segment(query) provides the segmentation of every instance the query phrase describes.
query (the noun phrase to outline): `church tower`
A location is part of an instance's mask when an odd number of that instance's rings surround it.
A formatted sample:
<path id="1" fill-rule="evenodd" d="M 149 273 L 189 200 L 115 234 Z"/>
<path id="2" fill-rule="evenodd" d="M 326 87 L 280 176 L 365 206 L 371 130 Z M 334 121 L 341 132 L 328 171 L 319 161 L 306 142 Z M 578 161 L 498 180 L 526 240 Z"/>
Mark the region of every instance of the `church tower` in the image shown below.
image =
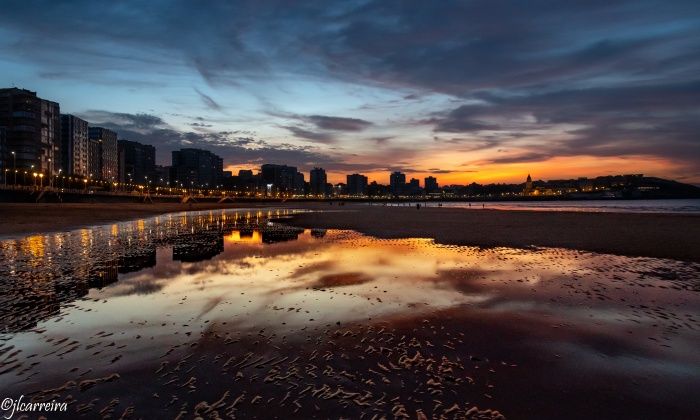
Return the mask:
<path id="1" fill-rule="evenodd" d="M 524 195 L 530 195 L 533 191 L 533 183 L 530 174 L 528 174 L 525 185 L 524 191 Z"/>

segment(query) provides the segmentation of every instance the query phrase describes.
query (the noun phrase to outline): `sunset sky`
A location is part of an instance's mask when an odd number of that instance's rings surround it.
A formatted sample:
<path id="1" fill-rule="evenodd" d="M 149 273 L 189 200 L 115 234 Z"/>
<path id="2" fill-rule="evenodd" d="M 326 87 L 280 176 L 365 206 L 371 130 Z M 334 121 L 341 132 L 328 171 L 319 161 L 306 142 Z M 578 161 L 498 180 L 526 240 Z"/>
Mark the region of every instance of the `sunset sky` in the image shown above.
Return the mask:
<path id="1" fill-rule="evenodd" d="M 412 177 L 436 176 L 441 184 L 481 182 L 522 182 L 529 172 L 536 180 L 625 173 L 641 173 L 700 184 L 700 2 L 696 1 L 394 1 L 112 1 L 3 1 L 0 16 L 0 87 L 18 86 L 60 103 L 62 112 L 77 114 L 92 123 L 115 129 L 122 138 L 156 145 L 160 164 L 170 164 L 170 152 L 181 147 L 202 147 L 221 155 L 228 169 L 257 168 L 263 163 L 293 164 L 306 173 L 313 166 L 325 167 L 332 182 L 343 181 L 346 173 L 360 172 L 381 183 L 387 183 L 390 170 L 402 170 Z"/>

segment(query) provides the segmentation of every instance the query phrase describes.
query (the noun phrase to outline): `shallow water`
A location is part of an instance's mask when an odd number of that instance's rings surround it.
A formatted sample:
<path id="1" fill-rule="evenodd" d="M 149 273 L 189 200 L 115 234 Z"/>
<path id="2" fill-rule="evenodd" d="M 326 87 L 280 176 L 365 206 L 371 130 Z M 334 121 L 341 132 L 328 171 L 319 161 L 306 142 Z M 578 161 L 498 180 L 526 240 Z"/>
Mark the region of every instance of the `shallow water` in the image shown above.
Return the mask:
<path id="1" fill-rule="evenodd" d="M 475 418 L 634 417 L 653 415 L 684 418 L 700 409 L 695 394 L 700 381 L 700 264 L 542 248 L 522 249 L 443 246 L 426 239 L 381 240 L 346 231 L 302 230 L 269 223 L 269 218 L 284 217 L 290 210 L 216 211 L 173 215 L 0 243 L 0 330 L 0 397 L 26 395 L 37 401 L 70 401 L 70 412 L 87 416 L 154 415 L 273 417 L 353 417 L 380 415 L 471 416 Z"/>

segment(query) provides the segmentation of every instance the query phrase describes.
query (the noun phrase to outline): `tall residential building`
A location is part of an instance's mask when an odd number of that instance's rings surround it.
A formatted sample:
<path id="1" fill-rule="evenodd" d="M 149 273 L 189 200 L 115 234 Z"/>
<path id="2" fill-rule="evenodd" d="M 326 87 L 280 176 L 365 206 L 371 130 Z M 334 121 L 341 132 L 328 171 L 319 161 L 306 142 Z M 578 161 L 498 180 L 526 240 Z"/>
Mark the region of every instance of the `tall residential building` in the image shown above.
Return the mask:
<path id="1" fill-rule="evenodd" d="M 411 178 L 409 182 L 406 186 L 406 193 L 409 195 L 419 195 L 421 192 L 419 181 L 419 180 L 415 178 Z"/>
<path id="2" fill-rule="evenodd" d="M 272 164 L 265 164 L 261 166 L 261 174 L 263 183 L 279 192 L 296 192 L 299 186 L 299 181 L 297 168 L 292 166 Z"/>
<path id="3" fill-rule="evenodd" d="M 95 174 L 94 177 L 109 181 L 115 181 L 118 177 L 118 158 L 117 135 L 114 131 L 100 127 L 89 127 L 89 138 L 100 143 L 100 168 L 99 175 Z"/>
<path id="4" fill-rule="evenodd" d="M 36 92 L 17 88 L 0 89 L 0 128 L 4 128 L 7 151 L 5 155 L 6 166 L 12 165 L 12 157 L 11 153 L 15 152 L 16 169 L 31 169 L 51 175 L 57 172 L 61 165 L 61 153 L 60 108 L 58 103 L 42 99 L 36 96 Z"/>
<path id="5" fill-rule="evenodd" d="M 84 177 L 88 177 L 88 144 L 89 140 L 88 133 L 88 122 L 70 114 L 61 114 L 61 141 L 62 162 L 61 167 L 65 173 Z"/>
<path id="6" fill-rule="evenodd" d="M 294 192 L 297 194 L 303 195 L 305 192 L 305 188 L 306 184 L 304 176 L 304 174 L 300 172 L 297 172 L 295 176 Z"/>
<path id="7" fill-rule="evenodd" d="M 166 186 L 171 185 L 170 179 L 170 175 L 171 169 L 169 166 L 155 165 L 154 172 L 154 182 L 157 186 L 162 187 Z"/>
<path id="8" fill-rule="evenodd" d="M 424 186 L 426 194 L 435 193 L 439 191 L 439 186 L 436 178 L 431 176 L 429 176 L 424 179 Z"/>
<path id="9" fill-rule="evenodd" d="M 312 195 L 326 195 L 327 191 L 326 190 L 327 179 L 327 175 L 325 170 L 321 168 L 313 168 L 310 172 L 310 191 Z"/>
<path id="10" fill-rule="evenodd" d="M 9 153 L 7 150 L 5 129 L 0 126 L 0 173 L 2 176 L 3 182 L 7 183 L 9 179 L 14 177 L 10 172 L 12 170 L 11 161 L 12 161 L 11 156 L 8 157 Z"/>
<path id="11" fill-rule="evenodd" d="M 346 177 L 347 183 L 346 191 L 348 195 L 357 196 L 363 196 L 367 195 L 368 182 L 368 178 L 366 176 L 359 174 L 353 174 Z"/>
<path id="12" fill-rule="evenodd" d="M 147 145 L 132 141 L 124 140 L 118 140 L 118 150 L 119 162 L 118 167 L 119 181 L 124 182 L 130 180 L 138 184 L 145 184 L 149 181 L 156 182 L 155 147 L 151 145 Z"/>
<path id="13" fill-rule="evenodd" d="M 172 151 L 172 164 L 170 172 L 171 183 L 179 183 L 184 187 L 207 188 L 214 188 L 222 184 L 223 172 L 223 159 L 211 152 L 205 150 L 192 148 L 185 148 L 178 151 Z"/>
<path id="14" fill-rule="evenodd" d="M 88 155 L 87 176 L 93 179 L 97 179 L 101 178 L 102 168 L 102 153 L 101 144 L 98 140 L 92 139 L 88 139 Z"/>
<path id="15" fill-rule="evenodd" d="M 404 193 L 406 182 L 406 175 L 400 172 L 396 171 L 390 175 L 390 190 L 393 195 L 401 195 Z"/>

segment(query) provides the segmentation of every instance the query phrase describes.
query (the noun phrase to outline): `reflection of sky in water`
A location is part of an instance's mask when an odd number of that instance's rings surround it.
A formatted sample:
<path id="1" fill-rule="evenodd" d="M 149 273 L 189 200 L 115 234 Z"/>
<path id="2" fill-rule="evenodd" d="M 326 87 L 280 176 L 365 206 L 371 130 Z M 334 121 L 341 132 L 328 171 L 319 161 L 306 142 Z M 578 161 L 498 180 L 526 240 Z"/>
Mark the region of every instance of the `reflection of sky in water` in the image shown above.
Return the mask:
<path id="1" fill-rule="evenodd" d="M 574 354 L 582 367 L 599 357 L 615 357 L 636 369 L 658 369 L 691 374 L 700 359 L 695 351 L 699 342 L 700 299 L 696 296 L 700 265 L 661 260 L 610 256 L 555 249 L 488 249 L 437 245 L 426 239 L 380 240 L 345 231 L 289 231 L 268 226 L 265 217 L 285 214 L 241 212 L 236 213 L 208 212 L 192 215 L 167 216 L 63 234 L 30 237 L 2 244 L 6 260 L 4 290 L 11 288 L 7 278 L 13 278 L 38 301 L 55 298 L 48 311 L 37 315 L 35 326 L 2 335 L 2 346 L 21 350 L 19 358 L 40 354 L 42 366 L 52 366 L 33 379 L 64 374 L 71 367 L 86 364 L 98 371 L 116 363 L 121 366 L 144 361 L 155 362 L 170 346 L 195 342 L 203 331 L 214 329 L 243 333 L 264 330 L 293 341 L 301 331 L 380 318 L 410 317 L 453 307 L 479 316 L 532 323 L 533 339 Z M 4 325 L 29 310 L 32 300 L 18 304 L 8 295 L 2 297 L 13 309 L 4 311 Z M 0 384 L 7 386 L 32 378 L 32 370 L 16 375 L 0 375 Z M 608 349 L 605 339 L 614 336 L 618 347 Z M 88 346 L 100 342 L 99 352 Z"/>

